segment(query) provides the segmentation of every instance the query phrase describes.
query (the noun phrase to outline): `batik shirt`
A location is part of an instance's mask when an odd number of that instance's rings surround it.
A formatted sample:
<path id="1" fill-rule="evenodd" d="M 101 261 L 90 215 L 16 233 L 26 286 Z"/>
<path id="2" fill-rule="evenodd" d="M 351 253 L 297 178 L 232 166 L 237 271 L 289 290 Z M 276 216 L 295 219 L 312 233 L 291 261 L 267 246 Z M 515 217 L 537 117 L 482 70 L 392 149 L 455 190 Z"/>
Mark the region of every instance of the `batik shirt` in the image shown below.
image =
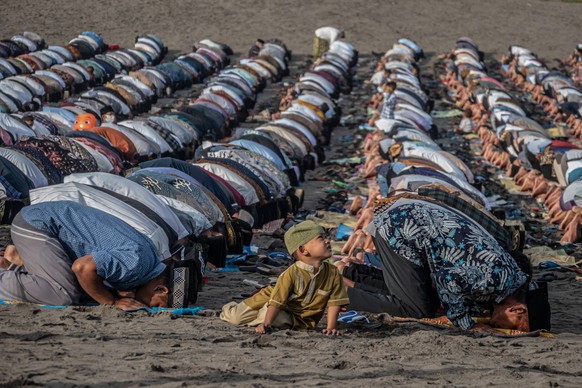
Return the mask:
<path id="1" fill-rule="evenodd" d="M 459 327 L 466 330 L 472 328 L 471 312 L 477 312 L 480 305 L 499 303 L 518 289 L 526 280 L 526 275 L 520 270 L 515 261 L 495 240 L 492 236 L 471 219 L 452 209 L 429 201 L 406 198 L 396 200 L 388 209 L 375 215 L 374 222 L 377 229 L 376 238 L 384 238 L 395 252 L 418 266 L 428 267 L 442 305 L 451 321 Z"/>

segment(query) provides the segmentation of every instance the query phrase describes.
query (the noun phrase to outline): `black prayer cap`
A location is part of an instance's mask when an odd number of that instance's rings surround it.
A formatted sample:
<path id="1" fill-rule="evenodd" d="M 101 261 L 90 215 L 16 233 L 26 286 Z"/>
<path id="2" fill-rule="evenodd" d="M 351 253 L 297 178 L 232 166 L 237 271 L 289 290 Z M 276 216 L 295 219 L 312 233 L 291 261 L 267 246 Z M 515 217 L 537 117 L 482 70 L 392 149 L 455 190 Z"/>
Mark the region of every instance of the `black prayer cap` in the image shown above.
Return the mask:
<path id="1" fill-rule="evenodd" d="M 548 288 L 546 282 L 531 282 L 529 288 L 529 289 L 526 293 L 526 302 L 528 310 L 530 331 L 541 330 L 551 330 L 551 310 L 548 298 Z"/>

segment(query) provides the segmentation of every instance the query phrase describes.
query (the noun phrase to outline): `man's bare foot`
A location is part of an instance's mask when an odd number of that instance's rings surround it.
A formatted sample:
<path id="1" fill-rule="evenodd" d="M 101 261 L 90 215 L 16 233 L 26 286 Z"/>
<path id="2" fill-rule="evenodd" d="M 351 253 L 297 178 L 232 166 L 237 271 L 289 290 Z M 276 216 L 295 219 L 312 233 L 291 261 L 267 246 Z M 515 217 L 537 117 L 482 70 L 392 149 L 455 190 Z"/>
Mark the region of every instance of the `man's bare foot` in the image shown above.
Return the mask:
<path id="1" fill-rule="evenodd" d="M 3 257 L 0 257 L 0 268 L 7 270 L 10 266 L 11 264 L 12 263 Z"/>
<path id="2" fill-rule="evenodd" d="M 24 266 L 24 264 L 15 246 L 13 245 L 8 245 L 5 250 L 4 257 L 6 260 L 15 265 L 20 266 Z"/>
<path id="3" fill-rule="evenodd" d="M 350 213 L 352 214 L 356 214 L 362 207 L 364 203 L 364 198 L 360 196 L 356 196 L 353 201 L 350 207 Z"/>

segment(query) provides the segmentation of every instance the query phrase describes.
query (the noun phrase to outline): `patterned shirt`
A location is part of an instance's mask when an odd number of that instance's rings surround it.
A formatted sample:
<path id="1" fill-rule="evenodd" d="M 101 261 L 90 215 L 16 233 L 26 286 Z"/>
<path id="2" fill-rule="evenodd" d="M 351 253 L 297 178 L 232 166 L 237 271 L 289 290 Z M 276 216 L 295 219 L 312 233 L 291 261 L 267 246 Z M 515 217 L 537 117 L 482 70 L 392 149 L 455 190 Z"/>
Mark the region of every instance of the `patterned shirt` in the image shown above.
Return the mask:
<path id="1" fill-rule="evenodd" d="M 155 246 L 151 240 L 123 221 L 102 211 L 70 201 L 57 201 L 28 206 L 22 209 L 21 214 L 24 220 L 33 227 L 59 240 L 69 257 L 71 264 L 78 258 L 92 253 L 97 269 L 97 274 L 116 290 L 129 290 L 144 284 L 162 273 L 165 267 L 160 261 Z"/>
<path id="2" fill-rule="evenodd" d="M 394 93 L 388 94 L 390 93 L 383 93 L 383 102 L 382 109 L 380 117 L 382 119 L 394 119 L 394 114 L 396 107 L 397 102 L 397 98 L 395 94 Z"/>
<path id="3" fill-rule="evenodd" d="M 418 188 L 419 195 L 433 198 L 461 212 L 476 222 L 495 238 L 495 239 L 505 250 L 510 250 L 512 245 L 512 239 L 510 233 L 499 223 L 484 208 L 480 207 L 476 204 L 472 204 L 453 192 L 446 192 L 447 188 L 440 188 L 438 184 Z"/>
<path id="4" fill-rule="evenodd" d="M 385 239 L 395 252 L 416 265 L 430 268 L 432 278 L 441 302 L 450 320 L 459 327 L 466 330 L 472 327 L 471 313 L 479 311 L 479 304 L 499 303 L 514 292 L 526 282 L 526 275 L 520 270 L 515 261 L 479 224 L 455 210 L 429 201 L 406 198 L 400 198 L 384 211 L 374 216 L 374 223 L 377 229 L 376 237 Z"/>
<path id="5" fill-rule="evenodd" d="M 229 218 L 226 209 L 218 206 L 219 202 L 218 199 L 213 200 L 211 193 L 202 186 L 198 186 L 182 178 L 171 175 L 157 173 L 143 169 L 135 172 L 127 178 L 139 184 L 155 194 L 162 195 L 179 200 L 186 203 L 202 213 L 213 225 L 218 222 L 224 222 Z"/>

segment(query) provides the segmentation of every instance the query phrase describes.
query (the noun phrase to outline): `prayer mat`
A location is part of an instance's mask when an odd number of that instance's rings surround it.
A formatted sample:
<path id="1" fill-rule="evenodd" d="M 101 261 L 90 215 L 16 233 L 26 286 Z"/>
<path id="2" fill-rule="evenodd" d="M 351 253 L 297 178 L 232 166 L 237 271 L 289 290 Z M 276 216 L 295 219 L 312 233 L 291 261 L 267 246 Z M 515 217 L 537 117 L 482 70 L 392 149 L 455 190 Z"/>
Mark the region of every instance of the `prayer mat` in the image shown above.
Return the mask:
<path id="1" fill-rule="evenodd" d="M 139 311 L 145 311 L 151 314 L 159 314 L 168 313 L 172 315 L 197 315 L 200 311 L 204 310 L 204 307 L 198 307 L 176 308 L 173 309 L 169 308 L 163 308 L 155 307 L 153 308 L 145 307 L 138 308 L 129 310 L 123 310 L 127 313 Z M 70 307 L 77 307 L 79 306 L 67 305 L 54 306 L 46 305 L 35 305 L 35 306 L 46 309 L 64 309 Z M 0 300 L 0 305 L 10 306 L 11 305 L 21 304 L 21 302 L 17 302 L 5 300 Z M 79 305 L 85 307 L 96 307 L 99 305 L 93 304 Z"/>
<path id="2" fill-rule="evenodd" d="M 418 324 L 460 332 L 465 332 L 455 326 L 447 319 L 447 323 L 435 318 L 418 318 L 397 317 L 384 313 L 378 314 L 364 314 L 371 318 L 389 324 Z M 554 335 L 545 330 L 538 330 L 530 332 L 526 332 L 515 330 L 495 328 L 496 333 L 483 333 L 497 337 L 506 338 L 535 337 L 554 338 Z M 490 318 L 473 317 L 473 321 L 476 323 L 489 324 Z"/>
<path id="3" fill-rule="evenodd" d="M 323 227 L 328 229 L 335 228 L 342 224 L 351 228 L 355 228 L 357 221 L 356 217 L 349 214 L 338 213 L 336 212 L 318 210 L 317 215 L 313 220 L 317 223 Z"/>
<path id="4" fill-rule="evenodd" d="M 574 265 L 576 262 L 575 257 L 567 255 L 564 249 L 554 250 L 552 248 L 545 246 L 537 246 L 530 248 L 526 249 L 522 252 L 529 258 L 532 265 L 535 266 L 547 261 L 552 261 L 560 265 L 569 266 Z"/>

